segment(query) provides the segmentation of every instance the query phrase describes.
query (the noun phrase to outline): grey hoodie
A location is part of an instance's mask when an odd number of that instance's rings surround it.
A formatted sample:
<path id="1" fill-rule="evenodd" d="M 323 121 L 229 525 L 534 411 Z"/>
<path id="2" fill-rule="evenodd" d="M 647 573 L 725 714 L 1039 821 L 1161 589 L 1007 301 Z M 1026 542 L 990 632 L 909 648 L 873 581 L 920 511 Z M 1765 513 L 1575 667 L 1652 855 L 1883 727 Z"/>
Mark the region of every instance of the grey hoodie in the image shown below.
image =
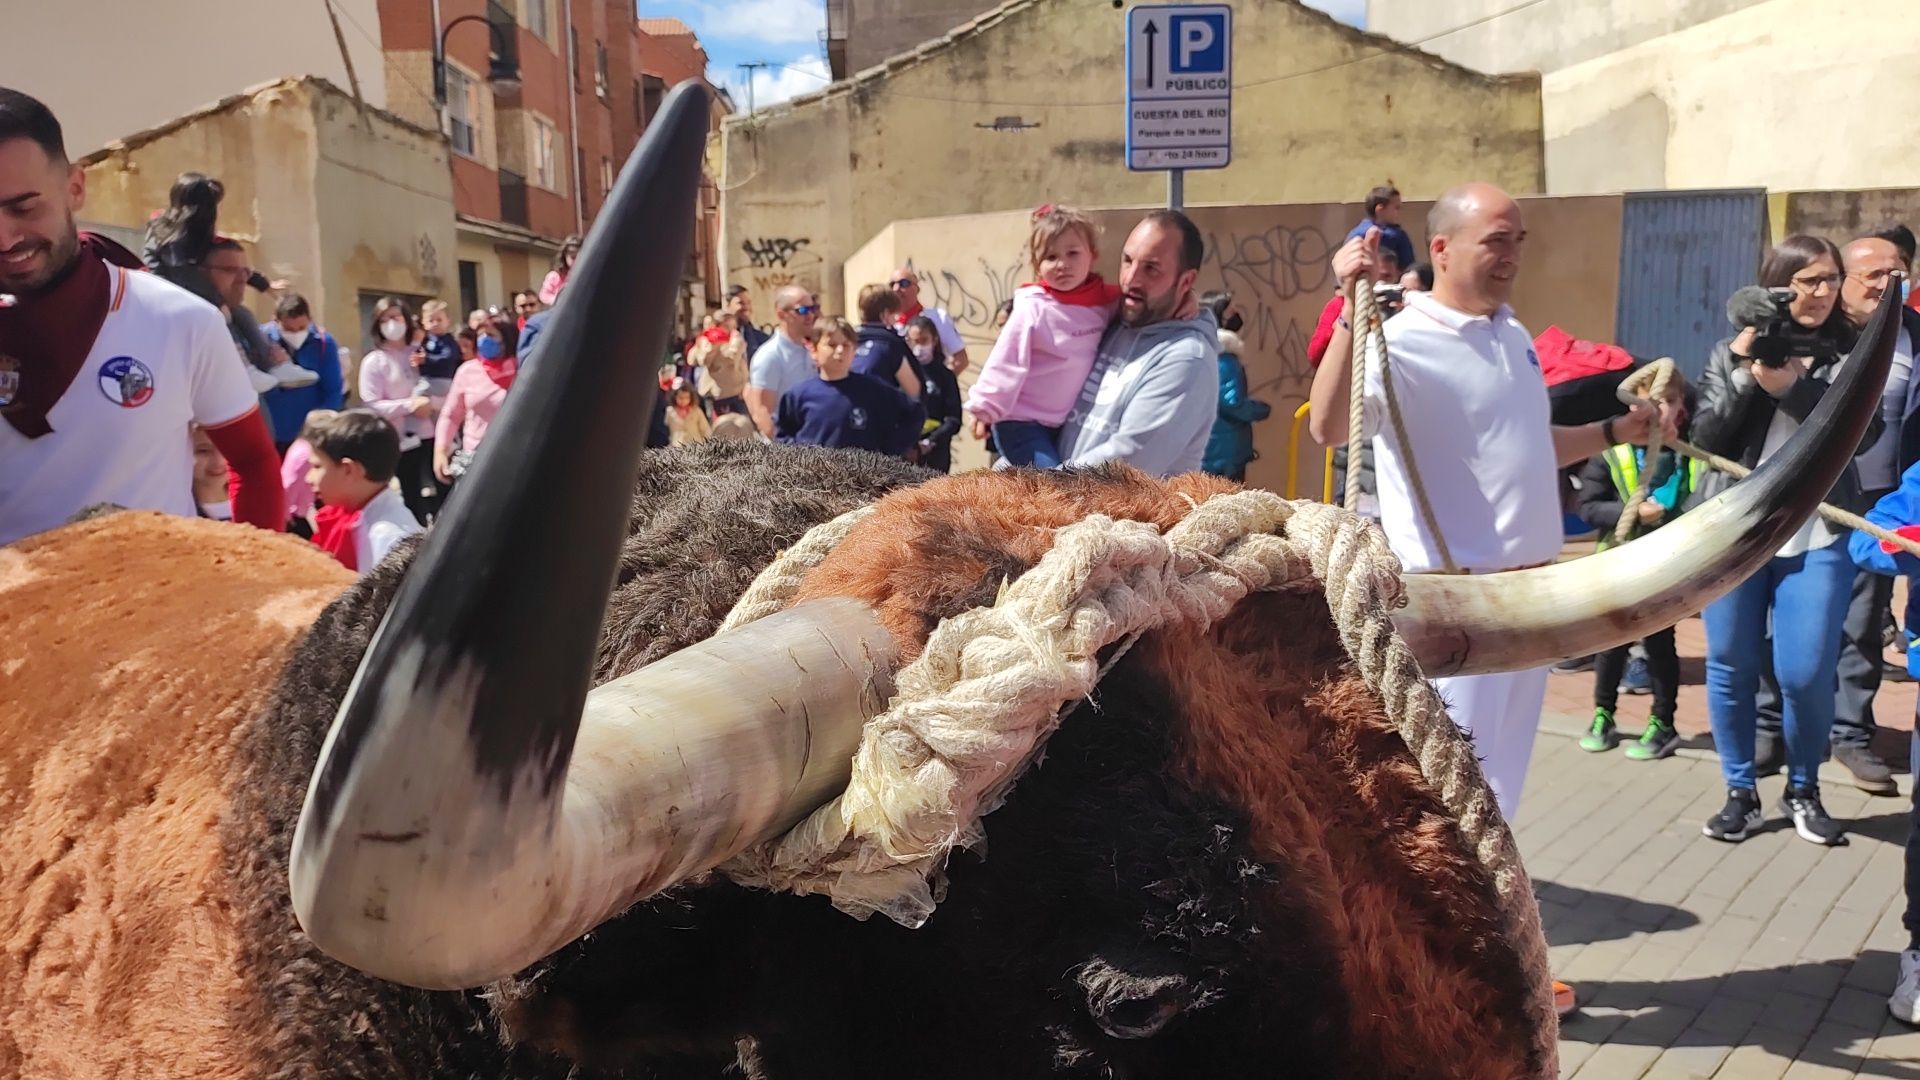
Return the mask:
<path id="1" fill-rule="evenodd" d="M 1060 433 L 1060 453 L 1066 465 L 1089 466 L 1121 460 L 1154 476 L 1165 477 L 1199 470 L 1216 411 L 1218 392 L 1218 326 L 1211 312 L 1204 310 L 1192 320 L 1167 320 L 1132 329 L 1116 321 L 1103 336 L 1094 365 Z"/>

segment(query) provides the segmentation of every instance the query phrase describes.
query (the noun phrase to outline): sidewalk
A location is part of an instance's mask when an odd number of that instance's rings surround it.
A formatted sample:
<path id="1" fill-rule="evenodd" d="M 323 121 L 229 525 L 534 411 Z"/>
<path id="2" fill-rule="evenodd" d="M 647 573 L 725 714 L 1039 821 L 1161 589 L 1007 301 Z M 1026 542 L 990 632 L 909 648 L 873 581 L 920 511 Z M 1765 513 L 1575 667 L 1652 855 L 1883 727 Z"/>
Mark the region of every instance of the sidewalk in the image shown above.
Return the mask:
<path id="1" fill-rule="evenodd" d="M 1914 711 L 1915 685 L 1887 683 L 1875 710 L 1885 729 L 1878 748 L 1901 775 L 1901 797 L 1870 797 L 1853 788 L 1845 771 L 1829 763 L 1821 773 L 1828 810 L 1850 824 L 1850 846 L 1826 850 L 1799 840 L 1778 816 L 1779 776 L 1760 782 L 1769 820 L 1767 830 L 1741 844 L 1719 844 L 1700 835 L 1700 824 L 1720 806 L 1725 794 L 1708 736 L 1701 680 L 1703 639 L 1697 619 L 1679 630 L 1684 682 L 1678 716 L 1686 747 L 1664 762 L 1630 763 L 1620 751 L 1587 755 L 1574 741 L 1591 715 L 1592 674 L 1553 675 L 1516 833 L 1539 896 L 1556 974 L 1577 986 L 1583 1008 L 1562 1026 L 1562 1075 L 1589 1080 L 1641 1077 L 1867 1077 L 1920 1079 L 1920 1032 L 1891 1020 L 1884 1007 L 1903 945 L 1902 847 L 1907 829 L 1906 745 Z M 1647 697 L 1622 697 L 1620 726 L 1631 738 L 1644 721 Z"/>

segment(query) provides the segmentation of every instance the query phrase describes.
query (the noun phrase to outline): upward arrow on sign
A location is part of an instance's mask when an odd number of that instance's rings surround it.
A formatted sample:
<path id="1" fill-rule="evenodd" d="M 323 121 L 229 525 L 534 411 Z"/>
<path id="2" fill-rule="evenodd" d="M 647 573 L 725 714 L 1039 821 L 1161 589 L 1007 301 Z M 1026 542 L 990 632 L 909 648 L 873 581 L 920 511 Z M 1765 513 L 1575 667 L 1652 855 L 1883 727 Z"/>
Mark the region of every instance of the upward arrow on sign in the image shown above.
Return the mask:
<path id="1" fill-rule="evenodd" d="M 1143 31 L 1147 38 L 1147 54 L 1146 85 L 1150 90 L 1154 85 L 1154 66 L 1156 51 L 1155 45 L 1158 31 L 1155 23 L 1150 19 L 1146 24 Z"/>

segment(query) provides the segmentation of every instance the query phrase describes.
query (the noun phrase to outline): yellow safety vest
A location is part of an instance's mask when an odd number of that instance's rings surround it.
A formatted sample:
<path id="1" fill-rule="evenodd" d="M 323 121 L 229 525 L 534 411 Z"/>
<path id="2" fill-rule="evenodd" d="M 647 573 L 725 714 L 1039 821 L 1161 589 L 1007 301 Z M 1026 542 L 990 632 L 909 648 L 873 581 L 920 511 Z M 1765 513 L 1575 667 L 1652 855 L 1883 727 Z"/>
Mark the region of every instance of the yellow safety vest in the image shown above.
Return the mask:
<path id="1" fill-rule="evenodd" d="M 1617 444 L 1604 451 L 1602 457 L 1607 466 L 1618 497 L 1624 504 L 1639 487 L 1639 464 L 1634 446 L 1627 444 Z M 1703 471 L 1703 462 L 1689 457 L 1681 482 L 1679 505 L 1683 507 L 1688 496 L 1696 490 Z M 1613 544 L 1613 529 L 1602 529 L 1600 537 L 1596 544 L 1596 551 L 1603 550 Z M 1635 536 L 1641 531 L 1636 526 Z"/>

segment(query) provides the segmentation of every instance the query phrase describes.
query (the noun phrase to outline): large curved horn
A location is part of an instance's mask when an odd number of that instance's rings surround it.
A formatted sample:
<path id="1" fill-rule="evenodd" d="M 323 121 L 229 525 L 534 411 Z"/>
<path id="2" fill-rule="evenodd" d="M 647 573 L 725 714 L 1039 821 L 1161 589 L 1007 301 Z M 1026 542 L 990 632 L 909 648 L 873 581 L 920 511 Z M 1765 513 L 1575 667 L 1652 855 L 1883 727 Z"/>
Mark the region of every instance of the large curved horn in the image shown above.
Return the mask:
<path id="1" fill-rule="evenodd" d="M 1747 478 L 1663 529 L 1593 556 L 1548 567 L 1481 576 L 1409 575 L 1405 580 L 1408 604 L 1393 621 L 1430 676 L 1526 669 L 1630 642 L 1697 612 L 1758 569 L 1809 517 L 1854 456 L 1880 400 L 1900 329 L 1898 291 L 1889 290 L 1823 399 L 1785 446 Z"/>
<path id="2" fill-rule="evenodd" d="M 520 377 L 483 449 L 407 574 L 353 681 L 324 744 L 293 841 L 289 880 L 296 916 L 319 949 L 372 975 L 431 989 L 474 987 L 522 969 L 647 894 L 782 832 L 841 788 L 863 723 L 887 698 L 894 646 L 868 610 L 848 600 L 805 605 L 687 650 L 587 694 L 632 497 L 632 487 L 690 243 L 710 104 L 705 90 L 685 84 L 670 95 L 597 218 L 535 363 Z"/>

